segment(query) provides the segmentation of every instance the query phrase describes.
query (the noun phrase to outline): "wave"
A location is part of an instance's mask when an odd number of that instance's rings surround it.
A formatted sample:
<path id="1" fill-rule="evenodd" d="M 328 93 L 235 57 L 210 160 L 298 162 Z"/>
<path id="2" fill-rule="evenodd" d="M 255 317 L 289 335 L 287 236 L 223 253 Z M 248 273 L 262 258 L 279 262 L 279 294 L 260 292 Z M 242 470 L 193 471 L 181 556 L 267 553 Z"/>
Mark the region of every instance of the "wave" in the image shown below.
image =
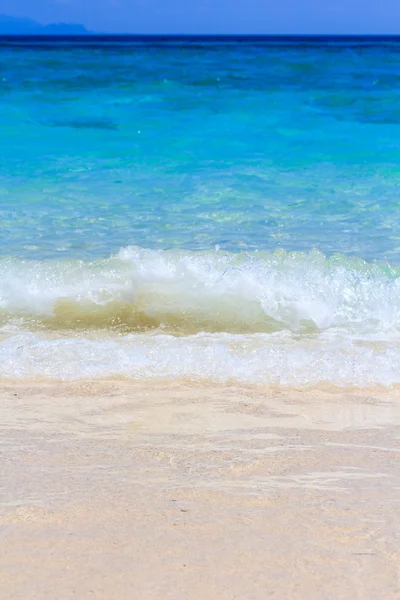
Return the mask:
<path id="1" fill-rule="evenodd" d="M 7 258 L 0 259 L 0 324 L 3 328 L 20 324 L 25 329 L 114 329 L 125 333 L 160 330 L 178 335 L 194 334 L 199 332 L 262 333 L 288 331 L 306 334 L 338 328 L 351 334 L 365 335 L 400 332 L 400 268 L 388 265 L 369 264 L 360 259 L 336 255 L 329 258 L 317 251 L 309 253 L 290 253 L 283 251 L 234 254 L 217 250 L 212 252 L 160 251 L 128 246 L 110 258 L 91 262 L 77 261 L 29 261 Z"/>
<path id="2" fill-rule="evenodd" d="M 9 258 L 0 259 L 0 377 L 16 379 L 75 379 L 117 377 L 147 379 L 182 379 L 248 383 L 266 385 L 306 386 L 326 383 L 349 387 L 389 386 L 400 383 L 400 267 L 370 264 L 360 259 L 337 255 L 329 258 L 317 251 L 309 253 L 266 252 L 233 254 L 216 249 L 212 252 L 162 251 L 128 247 L 108 259 L 93 261 L 25 261 Z"/>

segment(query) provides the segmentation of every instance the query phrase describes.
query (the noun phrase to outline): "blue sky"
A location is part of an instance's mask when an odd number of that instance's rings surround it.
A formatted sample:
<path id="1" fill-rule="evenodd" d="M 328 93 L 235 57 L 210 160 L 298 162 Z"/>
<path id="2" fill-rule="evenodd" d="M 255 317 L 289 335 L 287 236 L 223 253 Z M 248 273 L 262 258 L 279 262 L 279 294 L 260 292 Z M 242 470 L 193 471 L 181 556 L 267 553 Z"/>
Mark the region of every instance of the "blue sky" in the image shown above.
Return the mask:
<path id="1" fill-rule="evenodd" d="M 60 21 L 82 23 L 92 30 L 103 32 L 128 33 L 364 33 L 400 33 L 400 0 L 128 0 L 0 0 L 0 13 L 18 17 L 29 17 L 44 23 Z"/>

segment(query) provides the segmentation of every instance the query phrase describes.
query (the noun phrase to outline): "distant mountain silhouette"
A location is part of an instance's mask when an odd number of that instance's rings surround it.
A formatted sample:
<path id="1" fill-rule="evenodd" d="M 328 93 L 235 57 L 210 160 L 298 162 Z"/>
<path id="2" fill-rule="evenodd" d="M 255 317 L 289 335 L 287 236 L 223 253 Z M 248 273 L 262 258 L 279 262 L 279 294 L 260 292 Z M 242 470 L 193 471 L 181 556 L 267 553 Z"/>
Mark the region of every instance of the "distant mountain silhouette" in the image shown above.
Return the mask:
<path id="1" fill-rule="evenodd" d="M 4 15 L 0 15 L 0 35 L 69 35 L 80 35 L 91 34 L 82 24 L 57 23 L 42 25 L 35 21 L 28 18 L 17 18 Z"/>

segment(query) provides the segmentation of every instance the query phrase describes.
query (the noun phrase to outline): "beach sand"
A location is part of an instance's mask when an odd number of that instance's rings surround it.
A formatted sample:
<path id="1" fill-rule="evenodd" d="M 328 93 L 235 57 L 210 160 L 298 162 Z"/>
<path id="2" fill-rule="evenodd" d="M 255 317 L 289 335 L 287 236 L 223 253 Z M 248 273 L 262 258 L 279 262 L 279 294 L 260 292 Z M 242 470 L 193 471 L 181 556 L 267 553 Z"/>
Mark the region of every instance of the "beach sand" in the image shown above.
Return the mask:
<path id="1" fill-rule="evenodd" d="M 187 383 L 137 383 L 118 381 L 71 383 L 2 383 L 0 393 L 2 411 L 0 493 L 0 597 L 5 600 L 58 599 L 144 600 L 311 599 L 400 599 L 400 392 L 326 389 L 292 390 Z"/>

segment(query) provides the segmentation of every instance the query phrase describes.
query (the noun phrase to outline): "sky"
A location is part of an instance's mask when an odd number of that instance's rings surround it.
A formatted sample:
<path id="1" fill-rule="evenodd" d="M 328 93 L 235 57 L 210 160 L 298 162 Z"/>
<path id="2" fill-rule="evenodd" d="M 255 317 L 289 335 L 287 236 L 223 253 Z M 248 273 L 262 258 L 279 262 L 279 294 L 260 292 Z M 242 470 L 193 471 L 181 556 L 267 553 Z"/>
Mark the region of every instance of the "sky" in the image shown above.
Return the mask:
<path id="1" fill-rule="evenodd" d="M 89 30 L 108 33 L 216 33 L 315 34 L 386 34 L 400 33 L 400 0 L 334 0 L 0 0 L 0 13 L 16 17 L 28 17 L 45 24 L 53 22 L 83 23 Z"/>

